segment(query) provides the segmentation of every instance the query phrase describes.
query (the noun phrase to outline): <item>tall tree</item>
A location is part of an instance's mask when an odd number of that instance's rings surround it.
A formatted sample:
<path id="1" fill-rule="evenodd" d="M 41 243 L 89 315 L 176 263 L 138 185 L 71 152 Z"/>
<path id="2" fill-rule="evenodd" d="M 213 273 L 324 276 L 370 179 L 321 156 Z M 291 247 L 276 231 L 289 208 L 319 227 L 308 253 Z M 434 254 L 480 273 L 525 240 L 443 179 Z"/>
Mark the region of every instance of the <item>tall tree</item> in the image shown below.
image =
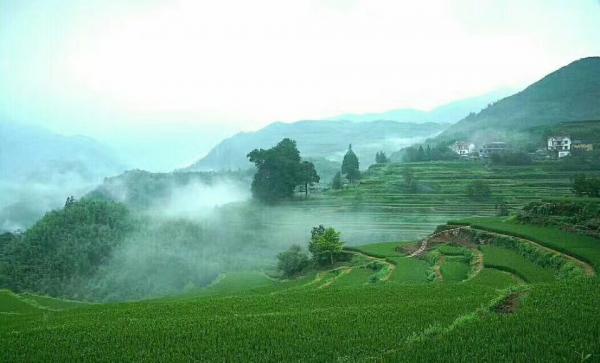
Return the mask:
<path id="1" fill-rule="evenodd" d="M 333 227 L 325 228 L 322 224 L 317 227 L 314 227 L 311 232 L 311 239 L 309 243 L 309 248 L 314 260 L 321 264 L 326 264 L 328 263 L 333 264 L 342 252 L 343 243 L 340 239 L 340 232 L 337 232 Z"/>
<path id="2" fill-rule="evenodd" d="M 304 185 L 305 197 L 306 199 L 308 196 L 308 192 L 309 186 L 311 186 L 315 183 L 317 183 L 321 180 L 315 169 L 314 164 L 308 161 L 304 161 L 301 163 L 300 178 L 300 182 Z"/>
<path id="3" fill-rule="evenodd" d="M 342 188 L 342 182 L 341 173 L 338 171 L 334 176 L 333 180 L 332 181 L 332 189 L 338 190 Z"/>
<path id="4" fill-rule="evenodd" d="M 257 170 L 251 185 L 253 196 L 262 201 L 271 202 L 292 197 L 296 186 L 312 182 L 318 182 L 318 175 L 312 173 L 309 166 L 303 166 L 295 141 L 285 137 L 282 141 L 272 148 L 268 149 L 256 149 L 250 152 L 247 156 L 256 166 Z M 308 170 L 309 179 L 303 178 L 303 170 Z M 314 164 L 312 168 L 314 171 Z"/>
<path id="5" fill-rule="evenodd" d="M 356 180 L 360 179 L 359 163 L 358 159 L 356 155 L 352 150 L 352 146 L 350 143 L 348 150 L 343 159 L 342 168 L 341 172 L 346 176 L 351 184 Z"/>
<path id="6" fill-rule="evenodd" d="M 376 153 L 376 160 L 375 160 L 377 164 L 383 164 L 388 162 L 389 161 L 384 151 L 381 151 Z"/>

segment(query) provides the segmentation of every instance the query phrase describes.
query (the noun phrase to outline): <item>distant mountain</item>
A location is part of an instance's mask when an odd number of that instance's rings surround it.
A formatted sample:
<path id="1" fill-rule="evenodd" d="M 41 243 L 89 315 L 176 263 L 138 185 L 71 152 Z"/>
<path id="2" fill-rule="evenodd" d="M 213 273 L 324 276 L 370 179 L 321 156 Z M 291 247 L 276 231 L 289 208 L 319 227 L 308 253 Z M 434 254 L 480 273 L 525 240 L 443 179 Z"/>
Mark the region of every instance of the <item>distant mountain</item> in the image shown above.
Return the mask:
<path id="1" fill-rule="evenodd" d="M 438 107 L 430 111 L 426 111 L 414 109 L 396 109 L 385 112 L 377 113 L 353 114 L 345 114 L 330 118 L 333 120 L 344 120 L 356 122 L 364 122 L 380 120 L 385 120 L 401 122 L 422 123 L 430 122 L 437 123 L 455 123 L 471 113 L 477 112 L 488 106 L 489 104 L 497 101 L 513 93 L 513 91 L 508 89 L 501 89 L 480 96 L 456 101 Z"/>
<path id="2" fill-rule="evenodd" d="M 296 140 L 299 149 L 303 158 L 324 158 L 331 161 L 340 161 L 351 143 L 361 162 L 361 166 L 365 167 L 373 163 L 376 151 L 383 150 L 390 153 L 402 147 L 421 141 L 442 131 L 447 126 L 433 123 L 416 124 L 391 121 L 378 121 L 362 123 L 356 123 L 345 121 L 299 121 L 292 123 L 283 123 L 277 122 L 255 132 L 240 133 L 223 141 L 215 147 L 203 158 L 185 169 L 195 171 L 212 171 L 246 169 L 252 166 L 246 156 L 250 151 L 256 148 L 268 148 L 273 146 L 283 138 L 287 137 Z"/>
<path id="3" fill-rule="evenodd" d="M 90 190 L 105 177 L 122 172 L 126 168 L 109 149 L 92 139 L 81 136 L 66 136 L 55 134 L 42 128 L 1 121 L 0 126 L 0 231 L 27 227 L 49 210 L 62 206 L 67 196 L 72 195 L 79 196 Z"/>
<path id="4" fill-rule="evenodd" d="M 489 133 L 513 133 L 536 127 L 556 125 L 561 122 L 570 122 L 600 119 L 600 57 L 589 57 L 574 62 L 555 71 L 529 86 L 522 91 L 495 103 L 478 113 L 470 115 L 450 127 L 439 136 L 436 140 L 449 140 L 461 138 L 475 140 Z"/>

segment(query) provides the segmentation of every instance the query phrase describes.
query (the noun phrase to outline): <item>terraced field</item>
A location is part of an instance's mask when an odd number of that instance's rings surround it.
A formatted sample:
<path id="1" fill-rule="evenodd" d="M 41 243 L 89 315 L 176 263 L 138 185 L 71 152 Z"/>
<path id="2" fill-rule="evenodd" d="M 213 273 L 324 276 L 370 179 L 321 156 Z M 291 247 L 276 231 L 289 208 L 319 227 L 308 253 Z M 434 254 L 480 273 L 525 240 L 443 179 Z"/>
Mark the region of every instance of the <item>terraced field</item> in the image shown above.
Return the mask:
<path id="1" fill-rule="evenodd" d="M 589 355 L 588 361 L 598 361 L 600 357 L 600 322 L 597 304 L 600 299 L 600 281 L 597 277 L 573 280 L 555 280 L 552 275 L 536 280 L 530 276 L 541 276 L 538 269 L 522 269 L 523 257 L 519 255 L 504 256 L 489 245 L 482 246 L 484 259 L 500 261 L 508 267 L 505 271 L 485 267 L 466 279 L 472 271 L 465 259 L 473 247 L 441 244 L 431 246 L 430 254 L 435 252 L 447 260 L 441 264 L 443 279 L 427 279 L 433 266 L 424 255 L 409 257 L 397 248 L 407 243 L 397 242 L 360 246 L 351 261 L 329 270 L 314 272 L 297 279 L 285 281 L 275 280 L 260 272 L 250 272 L 224 275 L 204 291 L 191 292 L 185 296 L 130 303 L 89 305 L 30 295 L 18 295 L 0 290 L 0 361 L 145 360 L 258 361 L 437 361 L 441 357 L 446 361 L 497 361 L 502 357 L 517 361 L 579 360 Z M 599 242 L 580 251 L 589 259 L 600 247 Z M 562 246 L 566 248 L 579 235 L 567 234 Z M 526 284 L 510 271 L 519 271 L 532 283 Z M 386 262 L 395 264 L 389 275 L 384 269 Z M 550 236 L 551 229 L 546 229 L 544 236 Z"/>
<path id="2" fill-rule="evenodd" d="M 343 231 L 348 242 L 354 245 L 387 241 L 403 241 L 416 240 L 432 232 L 435 227 L 451 219 L 459 219 L 474 216 L 492 216 L 496 214 L 496 206 L 499 201 L 505 202 L 512 208 L 518 208 L 531 201 L 549 197 L 571 196 L 570 184 L 575 172 L 559 170 L 557 164 L 550 162 L 524 166 L 507 166 L 489 167 L 478 162 L 425 162 L 421 163 L 395 164 L 372 167 L 364 176 L 359 186 L 339 191 L 329 191 L 325 193 L 315 193 L 306 201 L 290 203 L 281 207 L 305 217 L 295 219 L 304 223 L 307 219 L 316 223 L 330 224 Z M 472 201 L 466 195 L 466 186 L 475 179 L 488 181 L 493 194 L 491 199 L 486 201 Z M 418 193 L 405 193 L 402 172 L 409 167 L 419 186 Z M 276 225 L 282 222 L 279 217 L 283 210 L 273 209 L 261 212 L 266 223 Z M 291 218 L 283 221 L 284 225 L 295 225 L 295 220 Z"/>

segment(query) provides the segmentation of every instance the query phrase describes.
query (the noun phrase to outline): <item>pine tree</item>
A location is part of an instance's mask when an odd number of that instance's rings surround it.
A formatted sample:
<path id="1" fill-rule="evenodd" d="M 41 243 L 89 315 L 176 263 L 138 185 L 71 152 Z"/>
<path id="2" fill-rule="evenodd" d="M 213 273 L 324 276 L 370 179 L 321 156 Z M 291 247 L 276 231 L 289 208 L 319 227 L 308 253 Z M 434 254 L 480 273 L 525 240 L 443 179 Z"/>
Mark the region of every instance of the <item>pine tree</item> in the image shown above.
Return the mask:
<path id="1" fill-rule="evenodd" d="M 358 158 L 352 150 L 352 145 L 350 144 L 347 152 L 344 157 L 342 165 L 342 171 L 343 176 L 344 174 L 351 184 L 360 178 L 359 163 Z"/>

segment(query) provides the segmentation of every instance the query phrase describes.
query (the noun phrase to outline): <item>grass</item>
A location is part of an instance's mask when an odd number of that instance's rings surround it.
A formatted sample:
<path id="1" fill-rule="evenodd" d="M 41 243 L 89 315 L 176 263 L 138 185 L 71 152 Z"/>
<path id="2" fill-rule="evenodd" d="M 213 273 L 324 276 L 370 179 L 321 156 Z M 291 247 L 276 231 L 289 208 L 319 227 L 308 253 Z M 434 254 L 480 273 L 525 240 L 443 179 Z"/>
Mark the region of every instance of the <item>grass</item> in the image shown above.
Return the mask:
<path id="1" fill-rule="evenodd" d="M 358 286 L 369 283 L 369 278 L 374 275 L 374 271 L 365 267 L 352 268 L 351 272 L 340 277 L 334 282 L 333 287 L 345 287 Z"/>
<path id="2" fill-rule="evenodd" d="M 554 271 L 540 267 L 516 252 L 512 250 L 491 245 L 485 245 L 480 247 L 480 248 L 484 255 L 484 262 L 485 266 L 495 268 L 513 273 L 522 279 L 530 283 L 543 282 L 552 282 L 555 278 Z"/>
<path id="3" fill-rule="evenodd" d="M 401 256 L 403 254 L 396 249 L 403 244 L 410 243 L 408 242 L 384 242 L 382 243 L 376 243 L 358 246 L 353 248 L 356 250 L 369 255 L 382 258 L 387 257 Z"/>
<path id="4" fill-rule="evenodd" d="M 467 279 L 471 268 L 469 264 L 463 256 L 446 256 L 440 268 L 444 281 L 450 281 L 455 282 L 462 281 Z"/>
<path id="5" fill-rule="evenodd" d="M 496 269 L 490 268 L 485 268 L 476 275 L 468 282 L 475 284 L 480 284 L 488 286 L 493 286 L 499 289 L 504 289 L 509 287 L 520 283 L 520 280 L 516 278 L 512 273 L 510 273 Z"/>
<path id="6" fill-rule="evenodd" d="M 335 361 L 340 359 L 361 360 L 378 354 L 406 339 L 415 331 L 421 330 L 432 324 L 450 324 L 456 317 L 471 311 L 495 296 L 495 289 L 476 285 L 463 286 L 374 284 L 365 287 L 293 291 L 288 293 L 223 297 L 200 297 L 194 300 L 132 303 L 94 306 L 57 313 L 49 313 L 43 322 L 37 316 L 22 316 L 10 317 L 16 324 L 0 324 L 0 361 L 136 360 L 264 361 Z M 7 318 L 0 315 L 1 323 Z"/>
<path id="7" fill-rule="evenodd" d="M 527 166 L 501 166 L 489 167 L 479 162 L 424 162 L 400 164 L 394 163 L 376 167 L 363 174 L 360 185 L 342 190 L 310 195 L 309 199 L 282 204 L 282 208 L 292 211 L 307 212 L 317 216 L 320 224 L 332 225 L 343 232 L 343 236 L 350 245 L 356 246 L 384 241 L 410 241 L 424 237 L 440 225 L 451 219 L 460 219 L 476 216 L 495 216 L 496 204 L 503 200 L 514 210 L 530 202 L 552 197 L 571 197 L 571 178 L 578 172 L 560 170 L 556 163 L 538 163 Z M 474 180 L 485 180 L 490 184 L 493 194 L 491 199 L 480 201 L 470 200 L 466 195 L 466 186 Z M 407 193 L 403 188 L 402 170 L 410 167 L 421 188 L 418 193 Z M 269 223 L 278 220 L 279 210 L 267 210 L 260 217 Z M 306 223 L 305 218 L 294 221 L 285 220 L 285 224 Z M 600 170 L 589 174 L 600 175 Z"/>
<path id="8" fill-rule="evenodd" d="M 428 282 L 428 278 L 430 271 L 430 266 L 423 260 L 405 257 L 390 257 L 388 259 L 395 263 L 395 269 L 391 275 L 390 280 L 397 283 L 423 283 Z"/>
<path id="9" fill-rule="evenodd" d="M 531 240 L 545 246 L 575 257 L 588 262 L 598 271 L 600 271 L 600 240 L 587 236 L 568 232 L 552 227 L 521 224 L 515 222 L 507 221 L 502 218 L 468 218 L 458 222 L 469 224 L 475 228 L 501 233 L 509 234 Z"/>
<path id="10" fill-rule="evenodd" d="M 414 194 L 403 192 L 401 172 L 406 165 L 392 164 L 373 169 L 365 175 L 359 187 L 313 196 L 306 201 L 290 203 L 284 208 L 306 211 L 342 231 L 347 242 L 368 254 L 379 255 L 394 263 L 395 268 L 388 282 L 369 283 L 374 270 L 346 265 L 347 274 L 319 272 L 324 279 L 314 283 L 317 272 L 284 282 L 273 280 L 261 272 L 251 271 L 225 274 L 208 288 L 191 291 L 184 296 L 129 303 L 79 305 L 48 298 L 0 292 L 0 361 L 73 361 L 78 360 L 133 361 L 147 360 L 160 361 L 428 361 L 579 361 L 579 353 L 592 354 L 591 361 L 600 359 L 599 279 L 562 282 L 554 279 L 552 271 L 541 268 L 513 251 L 493 246 L 483 246 L 485 268 L 472 278 L 461 283 L 430 283 L 431 265 L 424 260 L 406 257 L 395 251 L 400 242 L 363 245 L 370 242 L 415 240 L 426 235 L 449 218 L 459 219 L 483 229 L 518 235 L 591 262 L 596 268 L 600 267 L 600 244 L 597 240 L 545 227 L 522 225 L 489 217 L 495 214 L 495 203 L 501 199 L 514 208 L 549 196 L 568 197 L 571 173 L 558 170 L 550 163 L 530 166 L 489 168 L 477 163 L 431 163 L 408 164 L 424 191 Z M 504 290 L 523 283 L 512 274 L 498 269 L 509 270 L 529 281 L 546 283 L 530 285 L 517 312 L 501 315 L 488 309 L 492 302 L 508 293 Z M 445 281 L 463 281 L 469 272 L 462 247 L 445 245 L 437 249 L 446 258 L 440 269 Z M 491 183 L 495 199 L 479 202 L 469 200 L 464 194 L 467 183 L 483 178 Z M 278 225 L 276 215 L 282 210 L 274 208 L 256 216 L 258 223 Z M 287 222 L 301 224 L 305 230 L 305 219 L 298 218 Z M 463 220 L 471 215 L 488 217 Z M 331 286 L 318 288 L 331 279 Z"/>
<path id="11" fill-rule="evenodd" d="M 595 278 L 576 282 L 536 285 L 522 298 L 521 306 L 517 313 L 507 315 L 488 313 L 469 321 L 446 334 L 439 334 L 423 341 L 400 345 L 395 349 L 384 354 L 380 359 L 384 361 L 412 361 L 427 362 L 438 361 L 441 356 L 445 362 L 461 362 L 468 361 L 481 362 L 510 361 L 520 362 L 539 361 L 567 361 L 578 362 L 582 361 L 581 356 L 591 355 L 587 362 L 596 362 L 600 360 L 600 322 L 597 305 L 600 300 L 600 284 Z"/>

